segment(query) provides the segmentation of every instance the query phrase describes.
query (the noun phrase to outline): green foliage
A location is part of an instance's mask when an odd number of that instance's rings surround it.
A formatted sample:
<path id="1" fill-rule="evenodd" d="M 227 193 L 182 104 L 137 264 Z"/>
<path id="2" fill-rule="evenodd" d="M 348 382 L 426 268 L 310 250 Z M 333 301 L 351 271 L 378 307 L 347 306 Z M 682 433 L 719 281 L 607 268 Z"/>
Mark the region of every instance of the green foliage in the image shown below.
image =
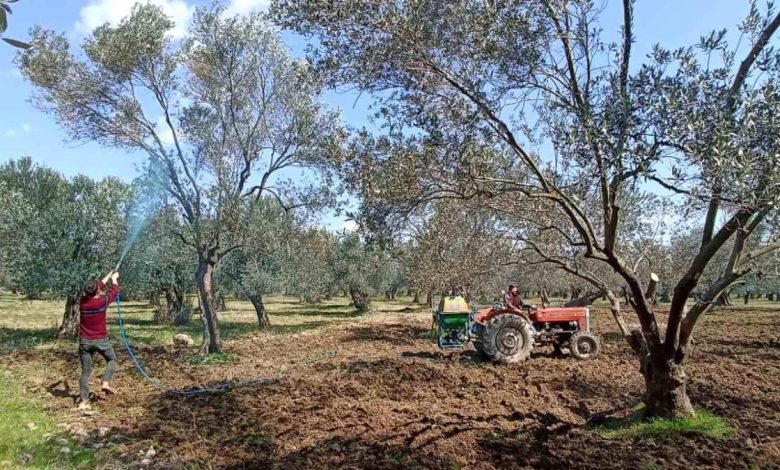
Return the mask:
<path id="1" fill-rule="evenodd" d="M 282 286 L 285 292 L 309 303 L 315 303 L 332 294 L 338 290 L 336 275 L 332 265 L 335 254 L 336 241 L 334 236 L 324 229 L 304 229 L 289 241 L 282 276 Z"/>
<path id="2" fill-rule="evenodd" d="M 0 370 L 0 388 L 4 391 L 0 396 L 0 468 L 33 468 L 86 469 L 95 467 L 95 458 L 92 453 L 80 448 L 76 442 L 65 434 L 50 415 L 38 404 L 29 399 L 19 377 L 9 371 Z M 67 453 L 62 452 L 67 449 Z"/>
<path id="3" fill-rule="evenodd" d="M 717 416 L 703 409 L 698 409 L 693 417 L 678 419 L 644 419 L 643 410 L 637 411 L 625 419 L 609 422 L 591 428 L 602 436 L 609 439 L 627 439 L 639 437 L 664 437 L 692 433 L 699 434 L 709 438 L 722 439 L 733 437 L 735 433 L 734 429 L 730 426 L 724 418 Z"/>
<path id="4" fill-rule="evenodd" d="M 416 232 L 416 236 L 411 245 L 409 266 L 411 283 L 421 292 L 433 291 L 435 295 L 460 286 L 474 293 L 481 291 L 487 294 L 498 295 L 506 282 L 509 271 L 505 268 L 518 258 L 512 242 L 496 237 L 496 224 L 487 213 L 470 209 L 451 201 L 444 201 L 435 205 L 429 217 Z"/>
<path id="5" fill-rule="evenodd" d="M 301 222 L 294 211 L 287 211 L 274 197 L 264 197 L 244 202 L 242 206 L 241 227 L 237 230 L 244 241 L 242 248 L 227 255 L 217 270 L 221 287 L 237 295 L 246 296 L 257 294 L 264 295 L 280 291 L 284 284 L 283 272 L 290 257 L 290 243 L 297 235 L 301 229 Z"/>
<path id="6" fill-rule="evenodd" d="M 29 158 L 7 162 L 0 169 L 0 184 L 3 202 L 0 208 L 0 254 L 9 285 L 33 299 L 47 292 L 61 296 L 75 296 L 84 285 L 100 278 L 117 261 L 125 236 L 125 227 L 122 215 L 130 194 L 127 186 L 115 179 L 108 178 L 97 182 L 81 175 L 69 180 L 54 171 L 33 164 Z"/>
<path id="7" fill-rule="evenodd" d="M 122 268 L 123 278 L 130 286 L 129 294 L 137 293 L 160 292 L 171 289 L 182 294 L 191 291 L 194 285 L 194 274 L 197 264 L 197 260 L 191 249 L 173 234 L 184 229 L 173 208 L 165 205 L 158 213 L 151 216 L 151 220 L 144 229 L 134 244 L 127 259 Z"/>
<path id="8" fill-rule="evenodd" d="M 345 232 L 339 238 L 336 245 L 335 257 L 331 260 L 337 281 L 346 290 L 354 290 L 366 293 L 376 293 L 375 289 L 381 278 L 381 265 L 386 258 L 380 247 L 373 244 L 365 243 L 358 232 Z"/>

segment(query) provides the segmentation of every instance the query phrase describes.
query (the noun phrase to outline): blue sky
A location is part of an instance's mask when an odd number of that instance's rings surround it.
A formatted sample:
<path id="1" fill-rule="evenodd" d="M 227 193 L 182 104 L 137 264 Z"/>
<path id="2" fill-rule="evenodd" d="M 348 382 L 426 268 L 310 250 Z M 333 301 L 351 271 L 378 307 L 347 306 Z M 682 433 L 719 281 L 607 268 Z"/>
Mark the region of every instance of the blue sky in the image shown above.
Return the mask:
<path id="1" fill-rule="evenodd" d="M 128 181 L 136 175 L 136 166 L 146 158 L 142 154 L 125 152 L 103 147 L 93 143 L 76 144 L 65 141 L 65 136 L 52 117 L 39 112 L 28 101 L 32 92 L 11 63 L 15 49 L 0 43 L 0 162 L 28 155 L 35 161 L 53 168 L 68 176 L 82 173 L 96 178 L 115 176 Z M 703 34 L 711 30 L 726 27 L 733 33 L 748 9 L 748 0 L 637 0 L 635 14 L 636 58 L 646 53 L 655 42 L 668 47 L 692 45 Z M 133 5 L 131 0 L 22 0 L 11 5 L 14 9 L 6 36 L 24 40 L 28 27 L 37 24 L 60 31 L 66 31 L 75 43 L 87 31 L 105 21 L 116 21 Z M 367 108 L 370 103 L 367 97 L 358 98 L 354 92 L 341 93 L 329 92 L 322 98 L 329 106 L 341 109 L 344 122 L 359 127 L 368 123 Z M 203 0 L 150 0 L 160 5 L 183 26 L 193 7 Z M 621 0 L 604 0 L 603 27 L 607 33 L 617 33 L 621 18 Z M 268 0 L 225 0 L 232 12 L 238 13 L 267 6 Z M 294 55 L 301 54 L 303 42 L 289 35 L 284 35 Z M 338 230 L 343 224 L 343 220 L 328 216 L 325 225 Z"/>

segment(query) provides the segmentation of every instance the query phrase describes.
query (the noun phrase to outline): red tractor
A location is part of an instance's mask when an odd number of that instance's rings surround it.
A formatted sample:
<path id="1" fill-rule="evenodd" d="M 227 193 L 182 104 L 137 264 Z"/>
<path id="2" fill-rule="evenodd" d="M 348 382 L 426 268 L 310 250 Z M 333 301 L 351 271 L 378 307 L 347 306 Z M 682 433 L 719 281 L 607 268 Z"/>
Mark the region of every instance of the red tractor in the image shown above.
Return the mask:
<path id="1" fill-rule="evenodd" d="M 480 310 L 472 322 L 471 331 L 476 349 L 481 355 L 494 361 L 506 363 L 523 361 L 529 357 L 532 349 L 536 345 L 551 345 L 558 354 L 564 349 L 568 349 L 575 358 L 582 360 L 594 359 L 600 353 L 600 340 L 590 332 L 589 309 L 577 307 L 568 308 L 562 307 L 539 308 L 527 307 L 524 315 L 514 312 L 499 304 L 493 307 Z"/>
<path id="2" fill-rule="evenodd" d="M 443 299 L 433 318 L 438 346 L 442 349 L 452 349 L 464 347 L 469 341 L 473 342 L 477 351 L 484 357 L 496 362 L 508 363 L 522 361 L 528 358 L 534 346 L 551 345 L 558 354 L 567 348 L 573 357 L 582 360 L 594 359 L 600 354 L 600 339 L 590 332 L 589 308 L 571 307 L 554 307 L 546 308 L 526 307 L 523 312 L 514 311 L 501 304 L 477 311 L 471 311 L 460 296 L 448 296 Z"/>

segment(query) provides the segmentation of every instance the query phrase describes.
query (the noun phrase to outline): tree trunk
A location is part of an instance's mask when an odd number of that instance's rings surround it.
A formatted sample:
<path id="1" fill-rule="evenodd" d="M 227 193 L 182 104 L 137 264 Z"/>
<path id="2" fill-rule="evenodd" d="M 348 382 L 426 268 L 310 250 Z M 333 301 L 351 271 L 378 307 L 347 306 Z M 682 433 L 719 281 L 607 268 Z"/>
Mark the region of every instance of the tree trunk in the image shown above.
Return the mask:
<path id="1" fill-rule="evenodd" d="M 413 299 L 412 302 L 416 304 L 419 304 L 420 302 L 419 292 L 418 291 L 414 291 L 413 295 Z"/>
<path id="2" fill-rule="evenodd" d="M 227 311 L 226 299 L 225 295 L 221 292 L 217 292 L 214 296 L 214 303 L 215 307 L 218 312 L 222 312 Z"/>
<path id="3" fill-rule="evenodd" d="M 352 302 L 356 310 L 360 313 L 364 313 L 368 311 L 369 303 L 370 302 L 367 294 L 356 288 L 350 287 L 349 291 Z"/>
<path id="4" fill-rule="evenodd" d="M 648 355 L 645 355 L 642 367 L 642 372 L 646 382 L 645 409 L 645 417 L 658 418 L 684 418 L 695 414 L 687 393 L 687 377 L 682 366 L 670 361 L 664 364 L 663 368 L 657 369 L 653 367 Z"/>
<path id="5" fill-rule="evenodd" d="M 649 303 L 653 307 L 657 306 L 657 290 L 659 278 L 655 273 L 650 273 L 650 280 L 647 289 L 645 293 L 645 297 Z"/>
<path id="6" fill-rule="evenodd" d="M 429 290 L 426 297 L 426 304 L 428 308 L 433 308 L 433 290 Z"/>
<path id="7" fill-rule="evenodd" d="M 62 323 L 57 332 L 57 338 L 76 338 L 79 332 L 80 316 L 80 308 L 79 299 L 68 295 L 66 302 Z"/>
<path id="8" fill-rule="evenodd" d="M 257 317 L 258 321 L 258 328 L 262 330 L 266 330 L 270 328 L 270 320 L 261 294 L 257 293 L 248 295 L 249 299 L 254 307 Z"/>
<path id="9" fill-rule="evenodd" d="M 542 288 L 539 293 L 543 309 L 544 308 L 546 308 L 550 303 L 550 299 L 548 294 L 546 288 Z"/>
<path id="10" fill-rule="evenodd" d="M 154 290 L 149 293 L 149 305 L 152 306 L 156 306 L 160 305 L 160 293 L 158 290 Z"/>
<path id="11" fill-rule="evenodd" d="M 571 285 L 570 296 L 570 301 L 572 301 L 580 297 L 582 289 L 572 286 Z"/>
<path id="12" fill-rule="evenodd" d="M 583 295 L 579 297 L 572 299 L 563 306 L 565 307 L 586 307 L 590 305 L 597 299 L 603 295 L 603 291 L 590 291 L 592 292 L 587 292 Z"/>
<path id="13" fill-rule="evenodd" d="M 391 293 L 389 289 L 387 291 L 386 289 L 384 296 L 386 301 L 390 301 L 391 299 Z"/>
<path id="14" fill-rule="evenodd" d="M 723 292 L 717 299 L 715 302 L 716 305 L 721 306 L 732 306 L 733 304 L 732 299 L 731 301 L 730 293 L 726 292 Z"/>
<path id="15" fill-rule="evenodd" d="M 159 325 L 172 325 L 174 322 L 174 306 L 175 300 L 173 300 L 173 296 L 167 288 L 165 291 L 166 305 L 158 305 L 152 318 L 152 322 Z"/>
<path id="16" fill-rule="evenodd" d="M 610 310 L 620 330 L 624 337 L 630 336 L 630 332 L 626 324 L 622 313 L 619 299 L 611 290 L 607 290 L 605 295 L 610 303 Z"/>
<path id="17" fill-rule="evenodd" d="M 203 328 L 203 342 L 200 348 L 201 354 L 212 353 L 218 353 L 222 352 L 222 347 L 218 324 L 217 312 L 213 305 L 212 277 L 214 266 L 216 259 L 200 259 L 197 274 L 197 292 L 200 309 Z"/>
<path id="18" fill-rule="evenodd" d="M 154 319 L 155 323 L 166 325 L 181 324 L 183 323 L 183 318 L 189 318 L 181 316 L 184 308 L 185 308 L 185 297 L 182 292 L 175 288 L 166 288 L 164 291 L 166 302 L 166 306 L 158 306 Z"/>
<path id="19" fill-rule="evenodd" d="M 770 291 L 767 295 L 767 300 L 770 301 L 774 301 L 775 297 L 775 293 L 771 292 Z"/>
<path id="20" fill-rule="evenodd" d="M 186 305 L 186 294 L 180 289 L 176 287 L 172 288 L 173 294 L 173 309 L 172 314 L 174 319 L 174 323 L 178 325 L 184 325 L 189 323 L 191 318 L 191 307 Z"/>
<path id="21" fill-rule="evenodd" d="M 749 292 L 745 292 L 744 297 L 744 304 L 747 305 L 749 304 L 750 294 Z"/>

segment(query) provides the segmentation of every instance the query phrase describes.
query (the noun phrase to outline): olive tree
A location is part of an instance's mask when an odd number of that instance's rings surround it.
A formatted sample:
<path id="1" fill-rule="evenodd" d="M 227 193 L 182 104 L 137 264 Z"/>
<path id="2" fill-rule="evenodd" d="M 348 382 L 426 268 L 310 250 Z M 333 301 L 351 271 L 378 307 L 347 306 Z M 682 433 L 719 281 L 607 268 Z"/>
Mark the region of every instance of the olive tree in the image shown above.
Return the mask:
<path id="1" fill-rule="evenodd" d="M 122 266 L 123 291 L 147 293 L 154 297 L 162 293 L 166 301 L 165 305 L 158 305 L 155 320 L 162 324 L 188 324 L 192 312 L 186 301 L 186 294 L 194 290 L 195 284 L 194 274 L 197 264 L 197 258 L 190 248 L 172 233 L 182 231 L 180 220 L 176 217 L 176 209 L 167 204 L 154 215 L 135 243 L 126 262 Z"/>
<path id="2" fill-rule="evenodd" d="M 369 240 L 364 239 L 359 232 L 355 231 L 350 232 L 344 231 L 337 238 L 330 262 L 332 267 L 337 288 L 348 293 L 355 309 L 360 313 L 368 312 L 372 295 L 385 292 L 389 286 L 389 280 L 384 274 L 385 268 L 392 260 L 390 254 L 382 244 Z"/>
<path id="3" fill-rule="evenodd" d="M 84 287 L 98 280 L 116 262 L 122 249 L 126 230 L 124 215 L 130 195 L 128 186 L 112 178 L 96 181 L 84 176 L 78 176 L 70 180 L 50 169 L 34 165 L 29 157 L 15 161 L 11 161 L 0 167 L 0 185 L 2 196 L 0 207 L 0 257 L 11 287 L 30 298 L 38 298 L 48 295 L 66 299 L 65 312 L 57 334 L 61 337 L 73 337 L 78 334 L 79 320 L 79 299 Z"/>
<path id="4" fill-rule="evenodd" d="M 740 61 L 721 31 L 706 35 L 697 46 L 671 51 L 657 45 L 644 65 L 633 65 L 634 0 L 622 0 L 620 40 L 614 43 L 602 39 L 599 11 L 590 0 L 537 0 L 525 2 L 447 2 L 426 0 L 349 2 L 278 0 L 274 8 L 281 25 L 317 39 L 309 58 L 333 86 L 348 85 L 373 94 L 388 125 L 386 134 L 353 146 L 345 168 L 365 180 L 365 196 L 418 205 L 442 198 L 470 199 L 488 211 L 497 211 L 492 202 L 503 196 L 551 207 L 565 223 L 557 227 L 583 257 L 603 264 L 623 280 L 642 328 L 635 344 L 646 386 L 645 411 L 648 416 L 686 416 L 694 413 L 687 392 L 684 363 L 695 326 L 716 297 L 746 273 L 746 262 L 779 248 L 780 240 L 766 238 L 748 252 L 745 244 L 776 209 L 779 195 L 777 160 L 780 96 L 775 85 L 780 77 L 780 66 L 769 45 L 780 23 L 780 14 L 770 9 L 762 14 L 755 5 L 739 28 L 750 44 Z M 624 240 L 621 199 L 641 186 L 660 194 L 674 192 L 688 210 L 687 218 L 699 217 L 704 230 L 696 251 L 686 256 L 687 269 L 674 285 L 667 328 L 662 332 L 644 286 L 655 283 L 636 272 L 621 251 Z M 732 239 L 734 245 L 727 265 L 695 303 L 687 304 L 712 258 Z M 544 253 L 552 264 L 567 263 L 558 253 Z"/>
<path id="5" fill-rule="evenodd" d="M 517 242 L 503 237 L 504 231 L 488 215 L 453 201 L 440 201 L 432 210 L 431 214 L 415 224 L 410 225 L 409 235 L 411 240 L 409 275 L 411 284 L 419 291 L 426 294 L 426 305 L 432 306 L 434 296 L 457 287 L 463 287 L 468 295 L 478 292 L 485 294 L 483 286 L 497 277 L 507 274 L 508 268 L 517 266 L 519 259 L 515 250 Z"/>
<path id="6" fill-rule="evenodd" d="M 244 248 L 231 253 L 216 272 L 222 281 L 222 285 L 250 300 L 256 312 L 259 329 L 266 329 L 270 327 L 270 322 L 262 296 L 279 291 L 283 283 L 283 273 L 288 257 L 289 244 L 300 231 L 301 218 L 296 215 L 294 211 L 287 210 L 272 196 L 246 202 L 243 207 L 242 225 L 236 232 L 244 242 Z"/>
<path id="7" fill-rule="evenodd" d="M 72 51 L 65 35 L 37 27 L 32 30 L 33 48 L 20 54 L 17 61 L 23 74 L 35 90 L 34 103 L 41 109 L 55 116 L 70 138 L 145 153 L 154 164 L 164 170 L 166 193 L 178 211 L 183 229 L 175 233 L 197 258 L 196 285 L 203 323 L 202 353 L 222 350 L 217 314 L 213 304 L 212 275 L 221 258 L 245 245 L 233 232 L 240 225 L 241 205 L 248 199 L 270 195 L 287 207 L 304 203 L 314 190 L 285 177 L 285 170 L 304 167 L 317 169 L 324 161 L 320 148 L 336 136 L 337 116 L 322 110 L 317 100 L 320 88 L 306 65 L 289 57 L 275 30 L 259 12 L 243 17 L 227 17 L 224 7 L 214 5 L 197 9 L 187 36 L 178 43 L 168 33 L 174 25 L 157 6 L 138 4 L 118 26 L 99 26 L 83 42 L 79 52 Z M 315 188 L 323 181 L 309 177 Z"/>
<path id="8" fill-rule="evenodd" d="M 304 228 L 288 240 L 284 254 L 284 262 L 282 267 L 280 288 L 288 295 L 295 295 L 302 301 L 308 303 L 317 303 L 329 297 L 339 290 L 334 264 L 336 245 L 336 236 L 325 229 L 319 228 Z"/>

